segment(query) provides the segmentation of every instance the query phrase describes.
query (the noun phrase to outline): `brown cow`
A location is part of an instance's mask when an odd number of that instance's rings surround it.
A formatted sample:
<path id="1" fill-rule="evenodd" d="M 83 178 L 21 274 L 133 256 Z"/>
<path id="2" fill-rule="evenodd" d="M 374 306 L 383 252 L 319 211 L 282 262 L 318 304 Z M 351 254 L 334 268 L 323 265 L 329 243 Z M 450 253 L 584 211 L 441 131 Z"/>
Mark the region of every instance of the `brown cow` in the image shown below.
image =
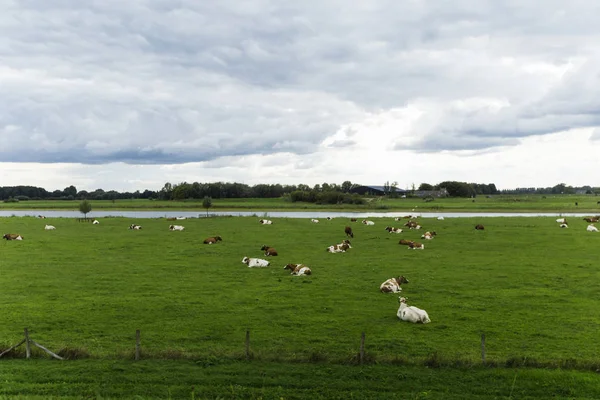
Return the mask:
<path id="1" fill-rule="evenodd" d="M 400 239 L 399 244 L 404 245 L 409 245 L 415 242 L 413 242 L 413 241 L 405 239 Z"/>
<path id="2" fill-rule="evenodd" d="M 599 221 L 598 217 L 586 217 L 582 219 L 589 223 L 595 223 Z"/>
<path id="3" fill-rule="evenodd" d="M 214 236 L 216 237 L 211 237 L 207 238 L 202 242 L 205 244 L 213 244 L 219 241 L 222 241 L 222 238 L 219 236 Z"/>
<path id="4" fill-rule="evenodd" d="M 403 290 L 400 286 L 403 283 L 409 283 L 409 282 L 404 276 L 400 276 L 400 277 L 391 278 L 387 280 L 380 285 L 380 291 L 386 293 L 397 293 Z"/>
<path id="5" fill-rule="evenodd" d="M 352 229 L 350 226 L 346 226 L 345 229 L 345 233 L 348 238 L 348 236 L 352 238 L 354 237 L 354 235 Z"/>
<path id="6" fill-rule="evenodd" d="M 485 229 L 483 225 L 479 224 L 478 223 L 475 227 L 476 230 L 483 230 Z"/>
<path id="7" fill-rule="evenodd" d="M 265 256 L 278 256 L 278 255 L 277 251 L 273 248 L 269 246 L 265 245 L 264 244 L 261 248 L 261 250 L 265 251 Z"/>

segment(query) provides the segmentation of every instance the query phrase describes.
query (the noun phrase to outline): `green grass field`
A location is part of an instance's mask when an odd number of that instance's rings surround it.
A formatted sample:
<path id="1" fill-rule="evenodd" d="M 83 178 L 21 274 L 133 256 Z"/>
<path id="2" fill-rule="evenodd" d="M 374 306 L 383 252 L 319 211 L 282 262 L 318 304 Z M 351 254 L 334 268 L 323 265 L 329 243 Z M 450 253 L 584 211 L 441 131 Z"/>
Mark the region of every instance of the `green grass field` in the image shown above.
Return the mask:
<path id="1" fill-rule="evenodd" d="M 213 199 L 212 211 L 241 210 L 260 211 L 311 210 L 408 211 L 414 209 L 425 212 L 459 212 L 463 211 L 474 212 L 551 212 L 555 213 L 586 212 L 593 214 L 600 214 L 600 197 L 592 195 L 495 195 L 490 197 L 480 196 L 474 199 L 466 198 L 438 198 L 431 202 L 426 202 L 420 198 L 403 198 L 391 199 L 384 197 L 370 198 L 365 205 L 352 205 L 348 204 L 332 205 L 324 205 L 299 202 L 293 203 L 282 198 L 260 199 L 253 198 L 245 199 Z M 145 210 L 152 209 L 182 211 L 203 211 L 202 200 L 170 201 L 133 199 L 129 200 L 107 200 L 91 201 L 93 210 Z M 15 203 L 0 203 L 0 210 L 78 210 L 80 201 L 59 201 L 32 200 Z"/>
<path id="2" fill-rule="evenodd" d="M 586 232 L 587 222 L 573 217 L 569 229 L 560 229 L 552 217 L 421 219 L 424 229 L 437 231 L 438 237 L 425 243 L 425 250 L 412 251 L 398 244 L 399 238 L 418 239 L 423 231 L 387 234 L 385 225 L 401 225 L 390 218 L 374 219 L 375 227 L 354 223 L 353 249 L 343 254 L 326 253 L 325 248 L 342 240 L 346 217 L 314 224 L 307 219 L 274 219 L 274 225 L 260 225 L 254 217 L 222 217 L 184 220 L 185 232 L 171 232 L 165 219 L 101 218 L 99 226 L 64 218 L 41 220 L 29 217 L 0 218 L 1 233 L 21 233 L 24 241 L 2 241 L 0 264 L 0 352 L 21 340 L 26 326 L 34 340 L 65 356 L 90 360 L 65 362 L 122 365 L 133 357 L 136 328 L 141 330 L 143 360 L 151 371 L 163 362 L 229 365 L 247 375 L 253 363 L 294 368 L 339 368 L 339 378 L 356 366 L 361 332 L 366 332 L 365 360 L 384 377 L 402 367 L 426 377 L 429 367 L 438 367 L 450 376 L 463 369 L 486 375 L 490 370 L 481 368 L 481 335 L 486 334 L 486 361 L 500 377 L 514 376 L 503 367 L 552 368 L 538 383 L 545 385 L 564 378 L 557 369 L 580 371 L 576 378 L 600 383 L 598 374 L 584 375 L 600 368 L 598 353 L 600 270 L 597 265 L 600 234 Z M 379 293 L 380 282 L 402 273 L 411 281 L 402 290 L 410 303 L 427 310 L 433 322 L 427 325 L 415 325 L 397 320 L 398 295 Z M 271 258 L 272 266 L 262 269 L 250 269 L 240 262 L 243 256 L 260 257 L 263 243 L 275 247 L 281 255 Z M 305 263 L 313 269 L 312 277 L 294 277 L 282 269 L 286 263 Z M 39 384 L 30 389 L 0 392 L 0 395 L 39 394 Z M 250 348 L 253 361 L 244 364 L 246 330 L 250 331 Z M 202 245 L 203 238 L 220 234 L 224 241 L 214 245 Z M 279 384 L 291 399 L 292 378 L 281 378 Z M 19 369 L 19 359 L 0 360 L 0 364 Z M 144 226 L 140 232 L 127 229 L 134 222 Z M 46 393 L 59 397 L 62 389 L 58 386 Z M 56 231 L 44 231 L 45 223 L 56 225 Z M 485 224 L 486 231 L 473 230 L 475 223 Z M 100 390 L 101 395 L 119 397 L 118 393 Z M 23 357 L 23 347 L 10 357 Z M 19 379 L 15 378 L 8 387 L 17 388 Z M 443 386 L 435 386 L 432 392 L 443 393 Z M 39 368 L 29 362 L 29 374 Z M 48 358 L 36 349 L 35 358 Z M 277 397 L 277 392 L 268 392 L 265 398 Z"/>

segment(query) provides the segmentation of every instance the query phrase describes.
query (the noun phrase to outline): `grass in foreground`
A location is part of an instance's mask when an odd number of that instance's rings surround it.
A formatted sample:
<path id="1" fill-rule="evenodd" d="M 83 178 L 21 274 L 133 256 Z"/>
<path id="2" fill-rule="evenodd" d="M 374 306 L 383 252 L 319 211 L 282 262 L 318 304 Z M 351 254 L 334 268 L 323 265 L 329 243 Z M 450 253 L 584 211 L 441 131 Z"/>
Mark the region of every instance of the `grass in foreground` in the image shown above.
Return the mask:
<path id="1" fill-rule="evenodd" d="M 318 364 L 303 364 L 221 361 L 213 359 L 199 359 L 191 361 L 156 360 L 135 362 L 131 361 L 91 360 L 63 362 L 19 360 L 2 361 L 0 400 L 9 399 L 230 399 L 238 398 L 261 399 L 378 399 L 384 398 L 411 399 L 600 399 L 600 374 L 588 372 L 529 369 L 449 368 L 429 368 L 409 366 L 369 365 L 364 367 Z"/>

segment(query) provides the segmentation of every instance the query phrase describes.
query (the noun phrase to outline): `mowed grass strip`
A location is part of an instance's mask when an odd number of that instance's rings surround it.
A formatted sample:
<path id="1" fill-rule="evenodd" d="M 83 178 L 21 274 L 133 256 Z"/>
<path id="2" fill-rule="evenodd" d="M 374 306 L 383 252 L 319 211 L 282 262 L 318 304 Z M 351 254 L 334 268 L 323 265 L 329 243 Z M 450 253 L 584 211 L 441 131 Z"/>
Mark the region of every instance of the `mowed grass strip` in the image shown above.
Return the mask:
<path id="1" fill-rule="evenodd" d="M 3 361 L 0 399 L 169 399 L 391 399 L 554 399 L 600 399 L 600 375 L 593 372 L 529 369 L 481 368 L 432 368 L 409 366 L 374 365 L 360 367 L 347 365 L 249 362 L 220 362 L 211 357 L 193 361 L 143 360 L 138 362 L 118 360 L 79 360 L 66 363 L 41 360 L 34 363 L 23 360 Z"/>
<path id="2" fill-rule="evenodd" d="M 54 351 L 66 349 L 79 356 L 132 358 L 136 329 L 141 329 L 143 358 L 245 357 L 245 331 L 250 330 L 252 355 L 255 359 L 282 361 L 356 362 L 361 332 L 366 332 L 366 361 L 446 364 L 477 363 L 481 361 L 481 334 L 486 334 L 486 361 L 493 364 L 597 368 L 599 363 L 595 341 L 600 324 L 599 304 L 600 274 L 597 261 L 600 234 L 585 232 L 586 221 L 573 218 L 569 229 L 560 229 L 553 218 L 474 218 L 420 219 L 424 230 L 390 234 L 383 228 L 402 225 L 391 218 L 371 218 L 376 224 L 371 227 L 339 218 L 314 224 L 307 219 L 273 219 L 273 225 L 260 225 L 255 217 L 228 217 L 189 219 L 176 222 L 186 227 L 182 233 L 167 230 L 172 221 L 154 219 L 101 218 L 99 226 L 64 218 L 42 220 L 29 217 L 0 219 L 0 229 L 3 233 L 21 233 L 24 241 L 2 241 L 0 264 L 0 313 L 0 348 L 7 348 L 21 340 L 24 327 L 28 327 L 32 338 Z M 379 293 L 379 285 L 388 278 L 404 274 L 411 282 L 402 286 L 409 303 L 428 311 L 432 324 L 415 325 L 397 320 L 398 295 Z M 276 248 L 280 256 L 267 258 L 273 263 L 267 268 L 248 268 L 240 261 L 244 256 L 265 258 L 259 248 L 265 244 Z M 347 253 L 328 254 L 325 247 L 342 241 L 346 224 L 354 228 L 352 247 Z M 411 250 L 397 243 L 400 238 L 419 240 L 425 230 L 437 230 L 436 239 L 425 242 L 425 250 Z M 312 276 L 294 277 L 282 268 L 286 263 L 304 263 L 312 268 Z M 204 237 L 222 235 L 223 241 L 213 245 L 202 245 Z M 127 229 L 132 222 L 143 226 L 139 232 Z M 46 222 L 56 226 L 56 231 L 44 231 Z M 486 225 L 484 232 L 473 229 L 478 222 Z"/>

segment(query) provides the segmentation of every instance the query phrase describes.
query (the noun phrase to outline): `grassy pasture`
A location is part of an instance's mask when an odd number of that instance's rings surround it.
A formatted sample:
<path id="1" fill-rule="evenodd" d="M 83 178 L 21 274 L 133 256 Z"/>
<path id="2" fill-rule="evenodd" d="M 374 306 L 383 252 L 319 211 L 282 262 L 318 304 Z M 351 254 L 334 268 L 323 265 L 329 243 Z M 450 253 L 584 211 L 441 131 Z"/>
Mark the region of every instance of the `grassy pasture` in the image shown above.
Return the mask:
<path id="1" fill-rule="evenodd" d="M 282 198 L 268 198 L 214 199 L 210 211 L 243 210 L 262 212 L 266 211 L 305 210 L 345 210 L 366 211 L 370 210 L 389 211 L 408 211 L 415 208 L 419 211 L 442 212 L 478 212 L 540 212 L 563 213 L 586 212 L 593 214 L 600 214 L 600 197 L 592 195 L 495 195 L 490 197 L 479 196 L 475 199 L 465 198 L 437 198 L 431 202 L 426 202 L 419 198 L 396 198 L 376 197 L 369 199 L 366 205 L 341 204 L 337 205 L 324 205 L 300 202 L 293 203 Z M 202 199 L 193 199 L 182 201 L 170 201 L 135 199 L 125 200 L 91 200 L 93 210 L 148 210 L 197 211 L 201 212 L 205 210 L 202 206 Z M 0 203 L 0 210 L 78 210 L 80 200 L 31 200 L 14 203 Z"/>
<path id="2" fill-rule="evenodd" d="M 144 358 L 243 358 L 245 330 L 251 330 L 251 348 L 255 359 L 279 362 L 312 361 L 355 362 L 362 331 L 366 332 L 367 361 L 409 364 L 473 365 L 480 361 L 480 334 L 486 333 L 487 361 L 499 365 L 559 366 L 590 369 L 599 368 L 597 333 L 600 326 L 598 253 L 600 234 L 585 232 L 586 222 L 572 219 L 570 229 L 560 229 L 553 218 L 483 218 L 421 219 L 423 227 L 439 232 L 435 240 L 426 241 L 425 250 L 410 250 L 397 244 L 400 238 L 417 239 L 423 231 L 406 231 L 401 234 L 387 234 L 385 225 L 400 225 L 391 218 L 374 219 L 375 227 L 354 223 L 353 249 L 343 254 L 325 253 L 326 246 L 340 242 L 349 219 L 339 218 L 313 225 L 308 219 L 274 219 L 274 225 L 258 225 L 258 218 L 234 217 L 205 218 L 177 221 L 187 228 L 182 232 L 171 232 L 165 219 L 132 220 L 125 218 L 102 218 L 99 225 L 64 219 L 0 218 L 1 232 L 22 233 L 25 241 L 2 241 L 0 264 L 0 313 L 0 350 L 18 342 L 27 326 L 33 339 L 51 349 L 99 358 L 131 358 L 135 329 L 141 329 Z M 398 295 L 379 293 L 379 284 L 390 277 L 402 274 L 408 277 L 403 293 L 411 303 L 427 310 L 433 322 L 426 326 L 397 321 Z M 262 244 L 274 246 L 279 252 L 268 269 L 250 269 L 240 262 L 243 256 L 260 257 Z M 293 277 L 283 270 L 283 264 L 303 262 L 313 269 L 312 277 Z M 214 245 L 202 245 L 203 238 L 219 234 L 224 241 Z M 132 221 L 143 226 L 141 231 L 127 230 Z M 57 231 L 43 231 L 46 222 L 57 226 Z M 473 230 L 475 223 L 484 223 L 486 231 Z"/>

